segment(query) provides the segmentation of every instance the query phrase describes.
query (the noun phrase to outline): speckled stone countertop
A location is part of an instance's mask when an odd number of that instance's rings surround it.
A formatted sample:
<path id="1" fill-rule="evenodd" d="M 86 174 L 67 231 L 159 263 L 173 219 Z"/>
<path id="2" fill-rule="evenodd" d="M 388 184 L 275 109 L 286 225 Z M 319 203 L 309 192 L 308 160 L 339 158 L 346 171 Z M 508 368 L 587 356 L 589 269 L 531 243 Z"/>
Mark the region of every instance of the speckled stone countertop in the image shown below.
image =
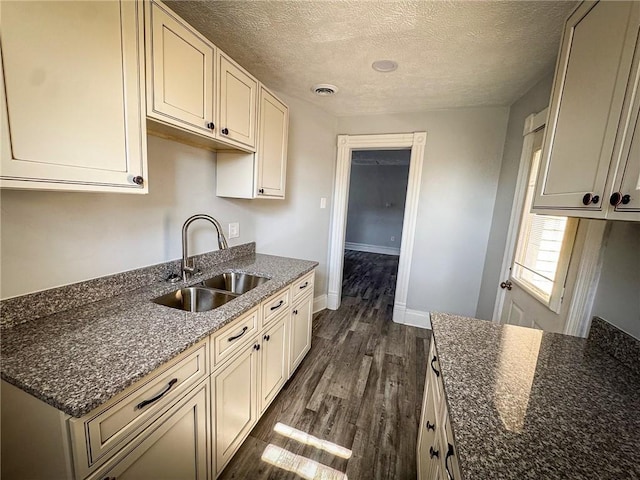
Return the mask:
<path id="1" fill-rule="evenodd" d="M 108 400 L 142 377 L 223 326 L 296 279 L 307 273 L 317 266 L 316 262 L 257 254 L 251 254 L 213 265 L 198 264 L 204 272 L 187 284 L 194 284 L 222 272 L 232 270 L 269 277 L 269 281 L 216 309 L 206 312 L 195 313 L 185 312 L 153 303 L 152 299 L 182 287 L 183 283 L 173 285 L 162 281 L 98 301 L 2 329 L 2 378 L 51 405 L 75 417 L 80 417 Z"/>
<path id="2" fill-rule="evenodd" d="M 431 314 L 431 323 L 462 475 L 465 480 L 488 479 L 640 479 L 640 376 L 586 340 L 573 337 L 520 327 L 504 325 L 447 314 Z"/>

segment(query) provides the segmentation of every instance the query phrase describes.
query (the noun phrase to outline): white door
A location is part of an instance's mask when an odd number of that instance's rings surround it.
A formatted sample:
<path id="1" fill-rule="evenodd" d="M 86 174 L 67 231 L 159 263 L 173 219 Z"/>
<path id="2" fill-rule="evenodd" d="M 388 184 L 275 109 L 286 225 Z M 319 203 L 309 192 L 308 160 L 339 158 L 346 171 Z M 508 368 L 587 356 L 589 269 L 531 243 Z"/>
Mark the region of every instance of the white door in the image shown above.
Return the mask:
<path id="1" fill-rule="evenodd" d="M 524 143 L 523 158 L 528 168 L 526 187 L 520 190 L 523 199 L 516 199 L 515 205 L 521 204 L 520 216 L 511 217 L 516 226 L 517 238 L 512 258 L 510 263 L 509 276 L 502 281 L 500 286 L 504 291 L 504 301 L 500 318 L 501 323 L 531 327 L 559 333 L 564 332 L 567 312 L 566 304 L 563 300 L 575 280 L 575 267 L 569 272 L 571 259 L 580 249 L 580 245 L 575 242 L 578 220 L 530 213 L 535 189 L 535 183 L 541 156 L 544 127 L 528 134 Z"/>

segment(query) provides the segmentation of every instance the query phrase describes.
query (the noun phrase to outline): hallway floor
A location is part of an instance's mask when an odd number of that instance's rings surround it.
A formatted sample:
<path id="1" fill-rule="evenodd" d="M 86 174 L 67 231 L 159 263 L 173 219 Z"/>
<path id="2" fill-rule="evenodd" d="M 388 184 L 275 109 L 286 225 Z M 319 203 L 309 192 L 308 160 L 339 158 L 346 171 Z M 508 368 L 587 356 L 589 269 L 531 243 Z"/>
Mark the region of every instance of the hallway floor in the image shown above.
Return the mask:
<path id="1" fill-rule="evenodd" d="M 342 306 L 336 311 L 325 310 L 314 315 L 312 348 L 295 373 L 263 416 L 223 473 L 220 479 L 341 479 L 360 480 L 383 479 L 412 480 L 416 478 L 416 441 L 429 345 L 430 331 L 396 324 L 391 319 L 398 257 L 359 252 L 347 251 L 345 257 Z M 301 475 L 292 472 L 296 470 L 316 473 Z"/>

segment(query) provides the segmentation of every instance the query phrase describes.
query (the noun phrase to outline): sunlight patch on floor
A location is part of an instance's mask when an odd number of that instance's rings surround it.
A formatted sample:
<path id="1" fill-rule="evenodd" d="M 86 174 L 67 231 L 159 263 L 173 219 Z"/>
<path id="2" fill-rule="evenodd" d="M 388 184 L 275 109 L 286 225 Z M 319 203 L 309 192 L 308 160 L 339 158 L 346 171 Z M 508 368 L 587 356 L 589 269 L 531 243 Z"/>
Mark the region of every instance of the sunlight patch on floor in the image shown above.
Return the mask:
<path id="1" fill-rule="evenodd" d="M 344 473 L 310 459 L 293 453 L 287 450 L 272 444 L 268 444 L 262 455 L 261 459 L 266 462 L 272 465 L 287 471 L 295 473 L 306 480 L 348 480 L 347 475 Z"/>
<path id="2" fill-rule="evenodd" d="M 274 426 L 274 431 L 289 438 L 297 441 L 306 445 L 309 445 L 345 459 L 349 459 L 352 455 L 352 451 L 346 448 L 329 441 L 320 439 L 314 436 L 279 422 Z"/>

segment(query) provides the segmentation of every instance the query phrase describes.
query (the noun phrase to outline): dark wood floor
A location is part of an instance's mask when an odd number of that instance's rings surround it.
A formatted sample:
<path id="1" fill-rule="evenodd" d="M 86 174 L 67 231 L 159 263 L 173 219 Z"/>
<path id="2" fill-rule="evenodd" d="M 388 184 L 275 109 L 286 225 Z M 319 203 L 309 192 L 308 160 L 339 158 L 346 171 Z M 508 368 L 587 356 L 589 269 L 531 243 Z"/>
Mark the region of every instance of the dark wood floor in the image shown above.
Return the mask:
<path id="1" fill-rule="evenodd" d="M 430 334 L 428 330 L 394 324 L 391 319 L 393 299 L 399 257 L 347 251 L 345 257 L 342 305 L 338 311 L 325 310 L 314 315 L 312 349 L 251 433 L 220 478 L 225 479 L 344 479 L 345 475 L 349 480 L 392 479 L 416 479 L 416 442 Z M 278 422 L 351 451 L 350 459 L 343 458 L 329 445 L 319 449 L 315 440 L 299 441 L 273 430 Z M 273 465 L 262 459 L 268 445 L 283 466 Z M 284 465 L 306 465 L 309 474 L 299 475 L 283 469 Z"/>

